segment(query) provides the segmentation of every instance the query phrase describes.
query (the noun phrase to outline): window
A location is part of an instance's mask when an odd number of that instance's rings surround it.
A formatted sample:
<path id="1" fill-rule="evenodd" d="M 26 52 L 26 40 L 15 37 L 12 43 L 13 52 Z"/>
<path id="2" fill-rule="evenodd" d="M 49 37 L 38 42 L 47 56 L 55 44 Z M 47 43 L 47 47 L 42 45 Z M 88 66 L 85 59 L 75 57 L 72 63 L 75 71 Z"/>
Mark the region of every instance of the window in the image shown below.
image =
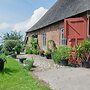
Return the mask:
<path id="1" fill-rule="evenodd" d="M 66 45 L 67 44 L 67 40 L 68 39 L 64 38 L 64 29 L 63 27 L 60 31 L 60 44 L 62 45 Z"/>
<path id="2" fill-rule="evenodd" d="M 45 31 L 42 35 L 42 41 L 43 39 L 42 43 L 43 41 L 43 46 L 46 46 L 46 34 Z"/>

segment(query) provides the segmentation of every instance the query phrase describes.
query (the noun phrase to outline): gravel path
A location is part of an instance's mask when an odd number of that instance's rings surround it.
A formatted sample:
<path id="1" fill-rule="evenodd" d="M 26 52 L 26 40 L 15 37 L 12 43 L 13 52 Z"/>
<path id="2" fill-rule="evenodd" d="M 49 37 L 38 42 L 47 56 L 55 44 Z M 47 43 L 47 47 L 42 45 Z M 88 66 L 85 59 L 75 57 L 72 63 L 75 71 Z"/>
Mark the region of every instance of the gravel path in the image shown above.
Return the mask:
<path id="1" fill-rule="evenodd" d="M 34 69 L 34 73 L 37 77 L 38 76 L 39 79 L 44 81 L 49 84 L 52 89 L 55 90 L 90 90 L 90 71 L 89 69 L 81 68 L 75 68 L 60 66 L 54 64 L 52 60 L 48 60 L 44 58 L 46 57 L 42 57 L 34 55 L 35 56 L 31 55 L 25 55 L 23 56 L 29 58 L 34 57 L 35 59 L 35 63 L 33 64 L 37 67 Z"/>

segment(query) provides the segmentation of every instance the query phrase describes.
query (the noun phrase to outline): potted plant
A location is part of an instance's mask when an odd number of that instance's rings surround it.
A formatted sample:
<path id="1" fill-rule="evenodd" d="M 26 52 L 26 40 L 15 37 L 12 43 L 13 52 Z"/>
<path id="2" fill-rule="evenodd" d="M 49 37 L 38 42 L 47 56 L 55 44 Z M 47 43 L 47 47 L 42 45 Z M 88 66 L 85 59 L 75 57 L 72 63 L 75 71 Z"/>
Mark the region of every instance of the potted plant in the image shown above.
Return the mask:
<path id="1" fill-rule="evenodd" d="M 65 46 L 61 46 L 57 48 L 52 54 L 52 58 L 56 64 L 60 64 L 66 66 L 68 65 L 68 60 L 71 50 L 72 49 Z"/>
<path id="2" fill-rule="evenodd" d="M 82 67 L 84 67 L 89 68 L 90 66 L 89 62 L 89 58 L 90 54 L 89 55 L 90 49 L 90 40 L 85 40 L 85 42 L 84 40 L 80 46 L 80 44 L 78 45 L 77 46 L 76 50 L 77 54 L 77 58 L 80 59 L 81 59 L 82 63 Z"/>
<path id="3" fill-rule="evenodd" d="M 52 59 L 54 60 L 55 64 L 60 64 L 61 60 L 61 47 L 58 47 L 52 54 Z"/>
<path id="4" fill-rule="evenodd" d="M 67 66 L 68 64 L 68 59 L 70 55 L 71 51 L 71 48 L 64 46 L 62 46 L 61 49 L 61 63 L 60 61 L 61 65 Z"/>
<path id="5" fill-rule="evenodd" d="M 31 70 L 31 69 L 33 66 L 34 62 L 34 58 L 30 58 L 32 59 L 26 59 L 24 62 L 24 68 L 27 70 Z"/>

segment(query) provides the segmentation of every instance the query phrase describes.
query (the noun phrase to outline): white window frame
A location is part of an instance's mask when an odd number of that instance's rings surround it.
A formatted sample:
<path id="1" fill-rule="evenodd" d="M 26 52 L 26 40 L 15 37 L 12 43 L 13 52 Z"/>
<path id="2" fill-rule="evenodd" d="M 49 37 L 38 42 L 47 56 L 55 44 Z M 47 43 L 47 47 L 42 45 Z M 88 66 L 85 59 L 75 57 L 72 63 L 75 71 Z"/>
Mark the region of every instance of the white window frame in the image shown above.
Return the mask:
<path id="1" fill-rule="evenodd" d="M 67 40 L 68 39 L 64 38 L 64 28 L 61 28 L 60 31 L 60 45 L 67 45 Z"/>
<path id="2" fill-rule="evenodd" d="M 46 47 L 46 32 L 43 32 L 42 35 L 42 48 L 45 49 Z"/>

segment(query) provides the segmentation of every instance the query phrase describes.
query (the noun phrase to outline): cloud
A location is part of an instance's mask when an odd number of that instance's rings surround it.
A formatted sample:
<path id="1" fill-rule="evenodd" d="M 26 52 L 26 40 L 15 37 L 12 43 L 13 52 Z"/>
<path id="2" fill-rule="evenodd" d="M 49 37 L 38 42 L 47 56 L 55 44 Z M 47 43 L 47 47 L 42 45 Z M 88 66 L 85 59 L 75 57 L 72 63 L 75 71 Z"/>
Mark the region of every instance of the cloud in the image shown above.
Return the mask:
<path id="1" fill-rule="evenodd" d="M 39 8 L 34 11 L 32 16 L 26 20 L 22 22 L 20 22 L 18 23 L 13 26 L 13 30 L 18 31 L 26 31 L 32 27 L 39 19 L 40 21 L 40 19 L 47 11 L 48 10 L 43 7 L 41 7 Z"/>
<path id="2" fill-rule="evenodd" d="M 11 27 L 11 24 L 10 24 L 3 22 L 4 23 L 0 23 L 0 30 L 6 29 Z"/>

